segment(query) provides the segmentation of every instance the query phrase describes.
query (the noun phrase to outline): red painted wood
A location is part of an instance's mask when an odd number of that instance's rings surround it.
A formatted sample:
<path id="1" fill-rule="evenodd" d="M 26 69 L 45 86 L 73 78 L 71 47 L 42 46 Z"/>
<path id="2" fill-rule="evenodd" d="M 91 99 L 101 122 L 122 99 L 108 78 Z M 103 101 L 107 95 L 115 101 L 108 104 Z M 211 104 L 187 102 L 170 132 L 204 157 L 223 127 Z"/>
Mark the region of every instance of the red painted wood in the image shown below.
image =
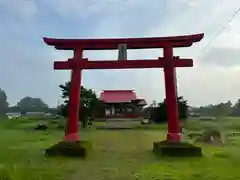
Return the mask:
<path id="1" fill-rule="evenodd" d="M 133 60 L 113 61 L 89 61 L 85 59 L 80 61 L 76 60 L 62 61 L 55 61 L 54 64 L 54 69 L 57 70 L 64 70 L 76 68 L 85 69 L 129 69 L 148 68 L 161 68 L 165 66 L 167 62 L 165 62 L 162 57 L 160 60 L 151 60 L 153 59 L 145 60 Z M 193 65 L 193 60 L 191 59 L 178 59 L 173 62 L 175 67 L 192 67 Z"/>
<path id="2" fill-rule="evenodd" d="M 107 90 L 109 91 L 105 91 L 101 92 L 100 97 L 99 99 L 105 103 L 116 103 L 127 102 L 131 102 L 133 100 L 137 100 L 137 98 L 136 93 L 132 90 L 111 90 L 113 91 Z"/>
<path id="3" fill-rule="evenodd" d="M 170 43 L 162 42 L 158 42 L 150 43 L 146 45 L 138 44 L 127 44 L 127 49 L 145 49 L 156 48 L 173 47 L 188 47 L 192 46 L 193 42 L 189 41 L 185 41 L 187 42 L 168 42 Z M 54 47 L 58 50 L 72 50 L 76 48 L 84 46 L 84 50 L 113 50 L 117 49 L 117 47 L 114 43 L 113 45 L 111 44 L 92 44 L 76 45 L 68 44 L 64 44 L 62 45 L 58 45 Z"/>
<path id="4" fill-rule="evenodd" d="M 130 49 L 135 49 L 154 48 L 175 47 L 187 47 L 191 46 L 194 42 L 199 42 L 204 36 L 204 34 L 195 34 L 193 35 L 176 36 L 164 37 L 158 37 L 136 38 L 130 38 L 98 39 L 62 39 L 48 38 L 44 37 L 44 42 L 49 45 L 54 46 L 58 49 L 67 50 L 72 50 L 76 48 L 81 48 L 84 50 L 105 50 L 118 49 L 118 45 L 121 44 L 127 44 L 127 48 Z"/>
<path id="5" fill-rule="evenodd" d="M 164 51 L 164 57 L 166 60 L 166 64 L 168 65 L 164 67 L 165 86 L 166 100 L 166 106 L 168 117 L 168 132 L 167 139 L 171 141 L 180 141 L 181 139 L 180 129 L 178 117 L 177 95 L 176 88 L 176 79 L 175 66 L 172 59 L 173 59 L 173 48 L 165 48 Z"/>
<path id="6" fill-rule="evenodd" d="M 68 118 L 66 130 L 65 135 L 65 140 L 70 141 L 76 141 L 80 140 L 80 136 L 78 134 L 78 126 L 79 116 L 80 100 L 80 96 L 81 80 L 82 70 L 78 68 L 76 68 L 72 70 L 71 80 L 70 89 L 69 101 Z M 74 59 L 81 59 L 83 51 L 80 49 L 76 49 L 74 52 Z"/>
<path id="7" fill-rule="evenodd" d="M 78 114 L 80 102 L 80 97 L 81 75 L 82 69 L 111 69 L 144 68 L 164 68 L 165 84 L 167 106 L 168 122 L 168 140 L 175 141 L 180 141 L 181 138 L 178 118 L 177 95 L 175 67 L 189 67 L 193 66 L 193 61 L 190 59 L 180 59 L 177 57 L 173 57 L 173 47 L 189 47 L 194 43 L 199 41 L 203 38 L 204 34 L 195 34 L 193 35 L 182 36 L 164 37 L 142 38 L 130 38 L 108 39 L 62 39 L 44 38 L 44 42 L 49 45 L 54 46 L 58 49 L 69 49 L 74 50 L 74 58 L 64 62 L 54 62 L 54 69 L 72 69 L 72 74 L 70 92 L 70 96 L 69 113 L 66 133 L 65 140 L 79 140 L 78 131 Z M 127 44 L 128 49 L 158 48 L 164 48 L 164 57 L 156 60 L 152 59 L 148 60 L 135 60 L 113 61 L 88 61 L 88 59 L 82 59 L 82 50 L 94 50 L 117 49 L 119 44 Z"/>

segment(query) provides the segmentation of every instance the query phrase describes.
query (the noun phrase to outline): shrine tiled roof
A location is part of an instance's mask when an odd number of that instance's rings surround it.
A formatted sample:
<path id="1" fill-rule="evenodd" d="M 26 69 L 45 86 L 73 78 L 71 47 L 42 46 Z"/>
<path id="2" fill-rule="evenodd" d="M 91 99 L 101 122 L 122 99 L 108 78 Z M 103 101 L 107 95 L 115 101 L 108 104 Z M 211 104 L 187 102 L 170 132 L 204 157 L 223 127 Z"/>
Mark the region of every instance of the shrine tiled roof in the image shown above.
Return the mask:
<path id="1" fill-rule="evenodd" d="M 105 102 L 108 103 L 113 103 L 130 102 L 135 100 L 139 100 L 138 99 L 135 92 L 132 90 L 104 90 L 100 95 L 100 100 Z"/>

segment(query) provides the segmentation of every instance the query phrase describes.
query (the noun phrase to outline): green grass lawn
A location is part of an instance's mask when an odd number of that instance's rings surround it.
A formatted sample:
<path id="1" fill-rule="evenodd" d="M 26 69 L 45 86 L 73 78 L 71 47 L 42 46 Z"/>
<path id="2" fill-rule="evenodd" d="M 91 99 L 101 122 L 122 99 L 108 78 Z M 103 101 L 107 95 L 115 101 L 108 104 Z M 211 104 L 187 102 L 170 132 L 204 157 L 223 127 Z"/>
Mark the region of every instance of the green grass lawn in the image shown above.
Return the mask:
<path id="1" fill-rule="evenodd" d="M 144 179 L 165 180 L 183 180 L 187 179 L 192 180 L 210 180 L 214 179 L 221 180 L 236 180 L 240 179 L 240 136 L 232 137 L 230 143 L 222 146 L 204 145 L 200 145 L 203 149 L 204 157 L 198 158 L 158 158 L 151 152 L 152 148 L 152 142 L 156 140 L 164 140 L 166 131 L 165 126 L 159 126 L 155 125 L 152 129 L 142 129 L 118 131 L 91 130 L 81 133 L 83 139 L 91 141 L 93 148 L 86 160 L 77 159 L 55 158 L 45 158 L 44 153 L 45 148 L 62 139 L 63 135 L 62 130 L 52 129 L 45 132 L 39 132 L 32 130 L 33 123 L 27 123 L 15 120 L 15 122 L 0 122 L 0 129 L 1 133 L 0 138 L 0 180 L 39 180 L 43 179 L 50 180 L 92 180 L 103 179 L 108 180 L 113 179 L 118 180 L 140 180 Z M 235 119 L 228 122 L 221 120 L 222 123 L 216 122 L 205 122 L 201 123 L 193 121 L 186 124 L 190 131 L 199 130 L 203 127 L 215 126 L 225 132 L 236 132 L 240 126 L 240 121 Z"/>

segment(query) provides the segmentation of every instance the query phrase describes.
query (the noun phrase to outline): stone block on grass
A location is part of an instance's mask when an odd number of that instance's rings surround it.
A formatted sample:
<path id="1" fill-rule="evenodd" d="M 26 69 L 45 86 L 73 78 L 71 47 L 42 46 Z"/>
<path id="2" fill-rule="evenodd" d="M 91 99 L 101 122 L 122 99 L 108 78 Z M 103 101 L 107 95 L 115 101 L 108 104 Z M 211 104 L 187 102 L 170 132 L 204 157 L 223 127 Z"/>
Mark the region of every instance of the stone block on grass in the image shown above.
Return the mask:
<path id="1" fill-rule="evenodd" d="M 165 156 L 180 157 L 185 157 L 198 156 L 202 156 L 202 152 L 201 147 L 198 147 L 194 145 L 187 142 L 177 142 L 169 141 L 165 140 L 167 141 L 158 141 L 153 143 L 153 152 L 157 155 Z"/>
<path id="2" fill-rule="evenodd" d="M 202 135 L 198 137 L 195 141 L 197 144 L 198 142 L 203 143 L 213 144 L 217 145 L 222 144 L 224 143 L 223 138 L 220 131 L 215 129 L 211 129 L 209 130 L 204 130 L 206 131 L 202 133 Z"/>
<path id="3" fill-rule="evenodd" d="M 48 128 L 49 127 L 45 124 L 38 124 L 34 129 L 36 130 L 43 131 L 47 130 Z"/>
<path id="4" fill-rule="evenodd" d="M 57 124 L 57 129 L 65 129 L 65 126 L 62 124 Z"/>
<path id="5" fill-rule="evenodd" d="M 69 157 L 78 157 L 85 158 L 87 155 L 87 151 L 91 149 L 91 143 L 87 141 L 61 141 L 46 149 L 45 154 L 48 157 L 60 156 Z"/>

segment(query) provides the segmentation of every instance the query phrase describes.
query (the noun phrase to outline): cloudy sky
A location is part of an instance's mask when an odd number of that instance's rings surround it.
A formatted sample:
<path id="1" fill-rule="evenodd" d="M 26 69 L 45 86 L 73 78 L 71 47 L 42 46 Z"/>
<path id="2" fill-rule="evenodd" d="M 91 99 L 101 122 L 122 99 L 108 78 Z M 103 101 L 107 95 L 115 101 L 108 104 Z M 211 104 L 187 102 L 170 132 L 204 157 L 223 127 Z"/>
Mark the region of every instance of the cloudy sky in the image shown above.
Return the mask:
<path id="1" fill-rule="evenodd" d="M 57 51 L 43 43 L 42 37 L 76 38 L 125 37 L 138 37 L 179 35 L 197 33 L 205 33 L 204 39 L 190 48 L 180 49 L 175 50 L 175 55 L 194 58 L 194 68 L 177 68 L 178 88 L 178 93 L 186 98 L 191 105 L 201 105 L 231 100 L 235 102 L 240 95 L 240 17 L 236 16 L 230 24 L 226 23 L 240 5 L 240 0 L 130 0 L 23 0 L 0 0 L 0 77 L 0 85 L 7 93 L 9 102 L 12 106 L 24 96 L 40 97 L 51 106 L 56 106 L 61 94 L 58 85 L 70 79 L 70 71 L 53 71 L 53 60 L 64 60 L 72 56 L 72 52 L 64 51 Z M 88 88 L 92 88 L 97 92 L 106 89 L 134 89 L 139 97 L 146 98 L 150 104 L 152 100 L 163 100 L 165 96 L 163 73 L 162 69 L 144 69 L 142 70 L 104 70 L 84 71 L 83 84 Z M 128 52 L 128 58 L 155 58 L 162 55 L 162 50 L 149 50 L 135 51 Z M 110 59 L 117 58 L 117 52 L 113 51 L 84 52 L 85 57 L 92 59 Z M 223 32 L 204 50 L 205 46 L 221 27 L 221 26 L 227 24 Z"/>

